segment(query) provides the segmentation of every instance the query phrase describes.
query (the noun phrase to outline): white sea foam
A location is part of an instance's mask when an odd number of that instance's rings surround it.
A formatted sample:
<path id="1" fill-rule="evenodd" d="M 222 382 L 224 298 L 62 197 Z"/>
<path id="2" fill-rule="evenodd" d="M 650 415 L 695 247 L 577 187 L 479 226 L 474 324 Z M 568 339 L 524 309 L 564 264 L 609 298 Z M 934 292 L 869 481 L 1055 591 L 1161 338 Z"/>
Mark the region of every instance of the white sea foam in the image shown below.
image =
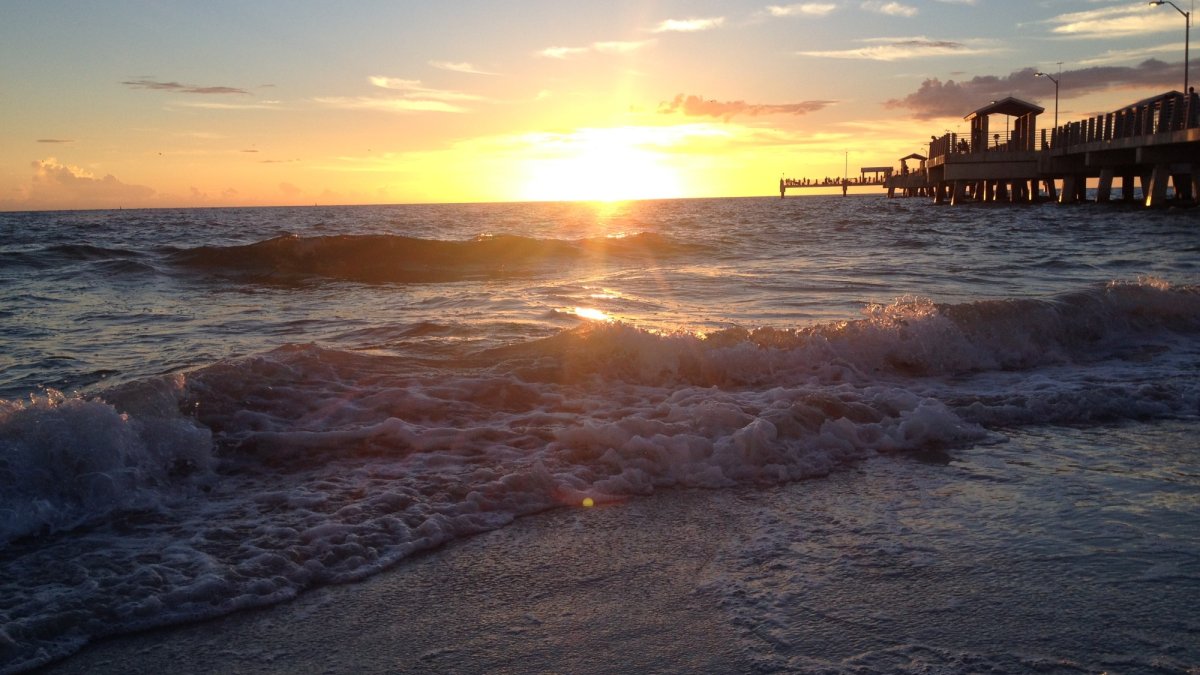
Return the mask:
<path id="1" fill-rule="evenodd" d="M 181 416 L 171 403 L 176 402 L 183 380 L 179 377 L 139 385 L 139 395 L 126 394 L 128 405 L 140 414 L 121 412 L 105 400 L 68 397 L 54 390 L 22 400 L 0 401 L 0 545 L 14 538 L 72 528 L 121 509 L 151 509 L 159 503 L 165 490 L 213 468 L 210 432 Z"/>

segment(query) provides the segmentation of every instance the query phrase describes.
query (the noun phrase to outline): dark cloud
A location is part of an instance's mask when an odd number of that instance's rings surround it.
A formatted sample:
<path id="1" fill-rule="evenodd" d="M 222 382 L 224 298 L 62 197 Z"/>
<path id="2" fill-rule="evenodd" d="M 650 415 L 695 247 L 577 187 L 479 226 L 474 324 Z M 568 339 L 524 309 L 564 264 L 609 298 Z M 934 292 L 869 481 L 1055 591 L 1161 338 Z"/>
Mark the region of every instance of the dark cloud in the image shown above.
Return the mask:
<path id="1" fill-rule="evenodd" d="M 201 94 L 206 95 L 211 94 L 224 95 L 222 94 L 251 95 L 248 91 L 240 88 L 224 86 L 203 86 L 187 85 L 176 82 L 163 82 L 145 78 L 140 78 L 121 82 L 123 84 L 132 88 L 168 91 L 191 94 Z"/>
<path id="2" fill-rule="evenodd" d="M 1004 76 L 977 76 L 961 82 L 950 80 L 943 82 L 936 78 L 925 79 L 918 90 L 902 98 L 886 101 L 884 106 L 894 109 L 909 109 L 916 119 L 962 116 L 994 100 L 1009 96 L 1035 101 L 1053 101 L 1054 83 L 1046 79 L 1036 77 L 1037 68 L 1026 68 Z M 1058 75 L 1060 99 L 1078 97 L 1101 91 L 1151 87 L 1169 88 L 1179 84 L 1182 63 L 1171 64 L 1155 59 L 1149 59 L 1136 66 L 1098 66 L 1065 71 Z"/>
<path id="3" fill-rule="evenodd" d="M 664 102 L 659 105 L 658 112 L 662 114 L 680 113 L 686 116 L 705 116 L 722 118 L 726 121 L 737 115 L 748 115 L 753 116 L 779 114 L 801 115 L 820 110 L 837 102 L 833 101 L 816 100 L 790 104 L 752 104 L 741 101 L 727 101 L 705 100 L 700 96 L 679 94 L 670 102 Z"/>
<path id="4" fill-rule="evenodd" d="M 72 143 L 75 141 L 72 139 L 57 139 L 47 138 L 45 139 L 36 139 L 36 143 L 54 144 L 67 143 Z"/>

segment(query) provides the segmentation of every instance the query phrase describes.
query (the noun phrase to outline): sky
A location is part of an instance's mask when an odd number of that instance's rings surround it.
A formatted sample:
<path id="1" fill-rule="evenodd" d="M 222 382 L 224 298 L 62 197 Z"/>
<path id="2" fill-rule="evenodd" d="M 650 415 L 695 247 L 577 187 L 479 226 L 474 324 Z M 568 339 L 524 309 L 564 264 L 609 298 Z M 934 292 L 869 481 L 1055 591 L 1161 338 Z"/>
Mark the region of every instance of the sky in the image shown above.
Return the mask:
<path id="1" fill-rule="evenodd" d="M 1056 85 L 1034 74 L 1043 70 L 1059 79 L 1058 116 L 1064 122 L 1105 112 L 1183 85 L 1185 17 L 1194 0 L 1154 7 L 1143 1 L 1075 0 L 818 0 L 794 3 L 692 0 L 485 0 L 427 1 L 183 0 L 0 0 L 0 210 L 626 199 L 771 195 L 781 176 L 825 178 L 925 152 L 929 136 L 969 130 L 964 115 L 1009 94 L 1047 108 L 1038 126 L 1051 127 Z"/>

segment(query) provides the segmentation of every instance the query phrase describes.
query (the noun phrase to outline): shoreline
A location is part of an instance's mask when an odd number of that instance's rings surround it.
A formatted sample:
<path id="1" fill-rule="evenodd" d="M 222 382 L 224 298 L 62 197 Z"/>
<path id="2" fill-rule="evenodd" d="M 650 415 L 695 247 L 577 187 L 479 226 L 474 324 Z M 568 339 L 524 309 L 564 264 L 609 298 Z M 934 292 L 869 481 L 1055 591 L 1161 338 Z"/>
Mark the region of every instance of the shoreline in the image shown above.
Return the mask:
<path id="1" fill-rule="evenodd" d="M 818 478 L 779 485 L 712 490 L 664 490 L 618 503 L 547 511 L 413 557 L 360 583 L 314 589 L 287 603 L 203 622 L 101 640 L 40 672 L 56 675 L 136 673 L 413 673 L 812 672 L 853 675 L 880 673 L 1194 673 L 1200 661 L 1194 637 L 1200 629 L 1200 543 L 1193 531 L 1200 504 L 1196 419 L 1086 427 L 1044 426 L 1009 432 L 1003 440 L 954 451 L 941 463 L 904 455 L 876 456 Z"/>
<path id="2" fill-rule="evenodd" d="M 102 639 L 38 671 L 58 675 L 144 672 L 199 673 L 234 672 L 652 672 L 664 669 L 698 672 L 738 672 L 747 669 L 736 654 L 737 634 L 715 605 L 699 597 L 696 584 L 724 541 L 703 535 L 721 518 L 710 507 L 714 492 L 668 490 L 624 502 L 591 508 L 565 508 L 522 518 L 507 526 L 422 553 L 359 583 L 316 588 L 284 603 L 199 622 Z"/>

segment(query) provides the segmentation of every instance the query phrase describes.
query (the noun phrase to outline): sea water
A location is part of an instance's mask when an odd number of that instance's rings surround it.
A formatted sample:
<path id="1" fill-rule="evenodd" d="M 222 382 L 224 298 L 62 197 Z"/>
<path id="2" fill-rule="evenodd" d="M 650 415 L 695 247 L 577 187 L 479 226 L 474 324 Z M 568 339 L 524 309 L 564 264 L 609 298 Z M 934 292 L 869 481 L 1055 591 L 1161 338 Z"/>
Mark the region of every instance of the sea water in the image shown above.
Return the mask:
<path id="1" fill-rule="evenodd" d="M 745 659 L 756 668 L 845 672 L 921 671 L 1185 672 L 1200 665 L 1200 231 L 1200 211 L 1057 205 L 936 207 L 925 200 L 810 196 L 785 199 L 684 200 L 601 204 L 512 204 L 0 213 L 0 672 L 16 672 L 66 657 L 97 637 L 207 618 L 287 600 L 309 588 L 366 578 L 413 554 L 550 509 L 619 502 L 684 488 L 710 488 L 715 501 L 758 494 L 763 513 L 724 563 L 725 573 L 700 583 L 745 638 Z M 843 627 L 816 642 L 798 606 Z M 945 646 L 937 639 L 958 629 L 969 636 Z"/>

